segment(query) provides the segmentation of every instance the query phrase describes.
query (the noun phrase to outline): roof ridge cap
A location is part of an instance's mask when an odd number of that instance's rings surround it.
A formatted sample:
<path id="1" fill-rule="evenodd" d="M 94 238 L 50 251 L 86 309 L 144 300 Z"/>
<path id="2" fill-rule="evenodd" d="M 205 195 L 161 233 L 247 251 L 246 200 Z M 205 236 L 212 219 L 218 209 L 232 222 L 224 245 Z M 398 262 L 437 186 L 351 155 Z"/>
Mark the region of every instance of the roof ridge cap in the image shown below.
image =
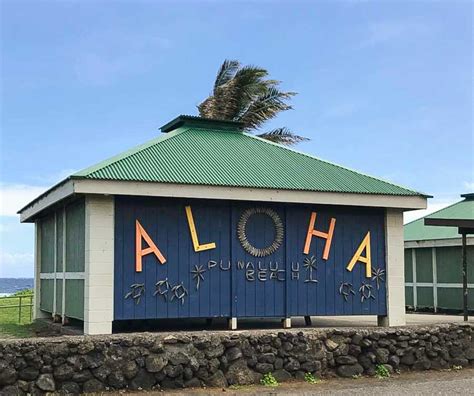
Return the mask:
<path id="1" fill-rule="evenodd" d="M 292 148 L 261 138 L 258 136 L 251 134 L 247 132 L 242 133 L 247 136 L 252 138 L 257 139 L 266 143 L 274 145 L 283 149 L 288 150 L 301 155 L 317 160 L 348 171 L 371 178 L 372 179 L 386 183 L 395 187 L 401 188 L 414 193 L 427 197 L 433 197 L 429 195 L 394 183 L 381 178 L 370 175 L 338 164 L 330 161 L 319 158 L 315 156 Z"/>
<path id="2" fill-rule="evenodd" d="M 130 157 L 157 144 L 159 144 L 180 134 L 184 132 L 190 128 L 179 128 L 171 132 L 156 137 L 144 143 L 138 145 L 128 150 L 122 152 L 99 162 L 95 164 L 85 168 L 75 173 L 70 176 L 72 178 L 78 178 L 85 177 L 89 174 L 99 170 L 108 166 L 114 163 L 119 162 L 126 158 Z"/>

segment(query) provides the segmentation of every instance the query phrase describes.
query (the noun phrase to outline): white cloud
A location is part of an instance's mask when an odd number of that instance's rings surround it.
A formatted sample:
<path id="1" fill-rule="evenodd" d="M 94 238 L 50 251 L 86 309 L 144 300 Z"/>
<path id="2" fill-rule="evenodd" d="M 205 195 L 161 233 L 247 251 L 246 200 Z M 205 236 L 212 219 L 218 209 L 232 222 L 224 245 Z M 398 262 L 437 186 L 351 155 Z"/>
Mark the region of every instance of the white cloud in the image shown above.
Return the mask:
<path id="1" fill-rule="evenodd" d="M 452 200 L 434 201 L 428 203 L 427 209 L 404 212 L 404 224 L 406 224 L 442 209 L 456 202 L 460 201 L 460 198 L 456 198 Z"/>
<path id="2" fill-rule="evenodd" d="M 32 265 L 34 257 L 32 253 L 14 253 L 0 252 L 0 261 L 5 265 L 15 265 L 23 263 L 27 263 Z"/>
<path id="3" fill-rule="evenodd" d="M 464 188 L 469 191 L 466 192 L 473 192 L 474 190 L 474 182 L 468 182 L 466 181 L 462 184 L 464 184 Z"/>
<path id="4" fill-rule="evenodd" d="M 33 273 L 34 234 L 34 225 L 30 223 L 26 223 L 21 224 L 17 216 L 0 216 L 0 277 L 31 277 Z"/>
<path id="5" fill-rule="evenodd" d="M 86 33 L 77 44 L 71 56 L 72 66 L 75 72 L 75 76 L 82 82 L 100 85 L 107 84 L 126 77 L 127 75 L 140 73 L 157 67 L 165 55 L 166 51 L 172 47 L 172 42 L 168 38 L 157 36 L 153 33 L 142 31 L 117 32 L 116 30 L 106 30 L 102 31 Z"/>
<path id="6" fill-rule="evenodd" d="M 16 253 L 0 252 L 0 278 L 32 277 L 33 277 L 34 261 L 34 257 L 32 253 Z"/>
<path id="7" fill-rule="evenodd" d="M 32 180 L 36 181 L 39 183 L 47 185 L 51 185 L 51 186 L 61 181 L 62 181 L 69 176 L 77 172 L 77 169 L 63 169 L 63 170 L 47 175 L 43 175 L 34 177 Z"/>
<path id="8" fill-rule="evenodd" d="M 33 200 L 35 198 L 47 190 L 48 187 L 27 185 L 23 184 L 14 184 L 0 183 L 0 216 L 16 216 L 17 211 Z"/>
<path id="9" fill-rule="evenodd" d="M 322 111 L 322 116 L 328 118 L 342 118 L 350 116 L 357 112 L 359 108 L 358 104 L 350 102 L 341 103 L 331 106 Z"/>
<path id="10" fill-rule="evenodd" d="M 359 46 L 361 48 L 382 44 L 392 40 L 396 40 L 402 37 L 412 37 L 418 35 L 427 33 L 430 29 L 425 23 L 421 23 L 417 21 L 381 21 L 368 24 L 368 32 L 366 38 L 362 40 Z"/>

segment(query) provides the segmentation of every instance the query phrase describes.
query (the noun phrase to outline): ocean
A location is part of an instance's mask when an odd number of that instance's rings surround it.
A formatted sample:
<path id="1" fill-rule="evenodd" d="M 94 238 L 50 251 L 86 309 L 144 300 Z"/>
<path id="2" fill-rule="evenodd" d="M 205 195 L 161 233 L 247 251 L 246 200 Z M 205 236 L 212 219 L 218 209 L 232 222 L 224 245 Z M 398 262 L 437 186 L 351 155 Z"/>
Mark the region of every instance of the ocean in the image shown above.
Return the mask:
<path id="1" fill-rule="evenodd" d="M 26 289 L 32 289 L 34 284 L 34 278 L 0 278 L 0 296 L 8 296 L 16 292 Z"/>

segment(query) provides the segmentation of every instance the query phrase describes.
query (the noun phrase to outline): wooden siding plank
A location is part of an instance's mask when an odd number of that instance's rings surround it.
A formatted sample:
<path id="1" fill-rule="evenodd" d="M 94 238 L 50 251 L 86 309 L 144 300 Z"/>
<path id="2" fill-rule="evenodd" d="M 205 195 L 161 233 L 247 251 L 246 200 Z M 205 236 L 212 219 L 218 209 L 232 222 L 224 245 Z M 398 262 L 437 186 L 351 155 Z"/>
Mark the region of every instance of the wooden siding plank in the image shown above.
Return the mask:
<path id="1" fill-rule="evenodd" d="M 67 317 L 82 320 L 84 319 L 84 280 L 72 279 L 66 279 L 65 284 L 65 314 Z"/>
<path id="2" fill-rule="evenodd" d="M 53 309 L 54 281 L 53 279 L 40 279 L 40 309 L 46 312 L 52 313 Z"/>
<path id="3" fill-rule="evenodd" d="M 413 282 L 413 270 L 412 253 L 412 249 L 405 249 L 404 251 L 405 275 L 405 282 Z"/>
<path id="4" fill-rule="evenodd" d="M 66 272 L 83 272 L 85 267 L 85 204 L 84 200 L 80 200 L 66 207 Z"/>
<path id="5" fill-rule="evenodd" d="M 56 272 L 63 272 L 63 214 L 61 209 L 56 212 L 56 237 L 57 241 L 56 246 Z"/>
<path id="6" fill-rule="evenodd" d="M 61 279 L 56 279 L 56 308 L 55 310 L 56 314 L 61 315 L 62 311 L 62 298 L 63 290 L 62 292 L 63 284 L 63 280 Z"/>
<path id="7" fill-rule="evenodd" d="M 42 234 L 41 243 L 41 273 L 51 273 L 55 272 L 54 265 L 54 226 L 55 228 L 54 219 L 54 213 L 52 213 L 47 216 L 41 219 L 41 236 Z"/>
<path id="8" fill-rule="evenodd" d="M 432 252 L 431 248 L 421 248 L 419 249 L 415 249 L 416 259 L 416 275 L 417 283 L 429 282 L 433 282 L 432 259 Z"/>

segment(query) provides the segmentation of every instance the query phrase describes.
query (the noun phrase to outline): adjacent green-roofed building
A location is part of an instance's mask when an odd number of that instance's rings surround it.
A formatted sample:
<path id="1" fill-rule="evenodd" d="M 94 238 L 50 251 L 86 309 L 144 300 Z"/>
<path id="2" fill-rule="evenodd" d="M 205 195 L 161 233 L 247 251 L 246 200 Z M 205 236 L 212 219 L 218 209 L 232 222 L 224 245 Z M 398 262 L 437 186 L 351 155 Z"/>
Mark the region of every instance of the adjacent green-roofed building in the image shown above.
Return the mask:
<path id="1" fill-rule="evenodd" d="M 129 253 L 142 250 L 134 238 L 147 233 L 138 220 L 145 222 L 149 210 L 160 210 L 155 222 L 171 215 L 169 201 L 180 209 L 168 223 L 171 228 L 161 245 L 193 238 L 195 252 L 211 249 L 217 244 L 200 244 L 190 209 L 184 211 L 185 205 L 220 205 L 233 210 L 232 225 L 242 205 L 257 205 L 256 213 L 273 213 L 267 207 L 278 205 L 284 223 L 287 208 L 299 208 L 309 217 L 312 210 L 319 210 L 318 222 L 325 221 L 324 216 L 335 210 L 354 224 L 354 229 L 335 240 L 350 253 L 361 243 L 360 237 L 352 243 L 347 237 L 363 230 L 355 218 L 379 218 L 378 227 L 372 234 L 373 240 L 381 241 L 377 246 L 379 281 L 386 281 L 387 293 L 380 304 L 384 324 L 397 325 L 404 324 L 403 235 L 403 211 L 426 208 L 427 195 L 317 158 L 313 156 L 262 139 L 245 132 L 238 122 L 210 120 L 189 116 L 179 116 L 161 128 L 162 134 L 151 141 L 71 175 L 45 192 L 19 211 L 22 222 L 36 222 L 35 279 L 35 315 L 39 317 L 46 314 L 65 321 L 72 319 L 83 321 L 85 334 L 111 333 L 112 323 L 123 313 L 113 304 L 124 299 L 123 287 L 127 286 L 116 268 L 123 264 L 129 270 L 134 268 L 136 258 L 123 260 L 125 250 Z M 154 253 L 165 262 L 158 247 L 143 249 L 143 254 Z M 297 231 L 305 233 L 311 218 L 305 217 Z M 175 228 L 187 215 L 191 234 L 185 228 Z M 124 209 L 125 202 L 133 202 L 143 212 Z M 346 230 L 341 220 L 331 225 L 339 232 Z M 222 216 L 214 225 L 221 227 L 231 216 Z M 224 234 L 238 244 L 233 228 Z M 296 244 L 298 254 L 302 254 L 304 241 L 299 240 Z M 325 225 L 324 232 L 313 234 L 319 239 L 330 233 Z M 162 254 L 181 250 L 177 244 Z M 140 279 L 141 257 L 135 275 Z M 137 223 L 133 230 L 128 227 L 135 218 Z M 200 234 L 216 228 L 213 224 Z M 157 232 L 148 241 L 164 234 Z M 374 304 L 372 312 L 379 312 Z M 229 247 L 223 254 L 230 254 Z M 387 272 L 381 271 L 382 263 Z M 212 237 L 204 235 L 204 241 Z"/>
<path id="2" fill-rule="evenodd" d="M 471 223 L 474 219 L 474 194 L 463 194 L 463 200 L 424 217 L 404 225 L 406 300 L 407 305 L 417 310 L 431 310 L 438 311 L 449 310 L 458 311 L 462 310 L 462 243 L 458 228 L 451 226 L 443 226 L 425 225 L 425 219 L 443 219 L 443 221 L 451 221 Z M 474 305 L 474 236 L 467 236 L 468 280 L 468 307 L 472 312 Z"/>

